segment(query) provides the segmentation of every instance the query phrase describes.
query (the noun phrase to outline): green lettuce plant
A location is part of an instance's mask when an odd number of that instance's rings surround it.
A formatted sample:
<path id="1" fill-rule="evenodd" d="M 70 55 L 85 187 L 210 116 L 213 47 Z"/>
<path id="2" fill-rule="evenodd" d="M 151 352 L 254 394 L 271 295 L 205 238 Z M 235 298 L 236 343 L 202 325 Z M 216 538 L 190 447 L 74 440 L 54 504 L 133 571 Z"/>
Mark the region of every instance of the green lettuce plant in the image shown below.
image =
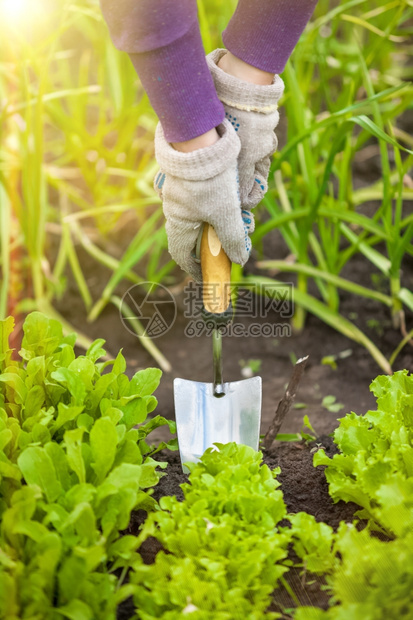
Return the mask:
<path id="1" fill-rule="evenodd" d="M 150 489 L 159 481 L 158 463 L 150 457 L 157 450 L 148 444 L 147 437 L 152 429 L 168 422 L 159 416 L 146 420 L 158 403 L 152 394 L 158 385 L 161 372 L 153 368 L 138 372 L 130 380 L 125 373 L 127 363 L 120 352 L 115 360 L 98 362 L 105 354 L 102 340 L 96 340 L 84 355 L 76 356 L 74 349 L 75 335 L 64 337 L 61 324 L 35 311 L 26 318 L 19 362 L 14 360 L 7 342 L 14 326 L 11 318 L 0 323 L 0 617 L 9 620 L 20 618 L 56 619 L 63 617 L 76 620 L 115 619 L 117 604 L 129 595 L 130 587 L 122 584 L 130 562 L 136 558 L 137 538 L 121 534 L 128 527 L 132 509 L 152 510 L 155 504 Z"/>
<path id="2" fill-rule="evenodd" d="M 275 471 L 261 464 L 262 454 L 245 446 L 217 444 L 218 450 L 207 450 L 198 464 L 189 464 L 189 482 L 183 485 L 184 501 L 164 496 L 158 505 L 150 495 L 161 475 L 152 454 L 163 447 L 175 448 L 174 440 L 156 447 L 149 445 L 149 432 L 161 424 L 175 425 L 158 416 L 148 419 L 156 406 L 155 392 L 161 372 L 151 368 L 127 378 L 125 360 L 121 353 L 113 360 L 106 360 L 102 339 L 94 342 L 84 355 L 75 356 L 75 335 L 64 336 L 61 324 L 35 311 L 25 321 L 20 359 L 16 360 L 8 344 L 13 328 L 12 318 L 0 322 L 0 620 L 36 619 L 115 620 L 118 605 L 132 594 L 136 607 L 136 620 L 173 619 L 188 615 L 195 619 L 226 620 L 276 618 L 281 615 L 268 611 L 273 591 L 279 584 L 287 585 L 283 576 L 293 563 L 286 557 L 292 545 L 305 572 L 325 576 L 331 606 L 327 611 L 305 607 L 295 610 L 295 620 L 386 620 L 391 616 L 407 620 L 412 615 L 413 431 L 413 378 L 405 371 L 377 378 L 370 386 L 377 399 L 377 409 L 362 417 L 352 413 L 341 420 L 334 439 L 342 452 L 330 459 L 321 448 L 314 456 L 315 465 L 326 465 L 326 474 L 333 500 L 355 501 L 363 508 L 357 515 L 368 519 L 370 527 L 358 532 L 354 524 L 341 524 L 337 533 L 305 512 L 288 516 Z M 140 544 L 154 536 L 163 546 L 152 565 L 145 565 L 139 554 Z M 139 537 L 126 534 L 132 509 L 144 509 L 149 515 Z M 380 530 L 395 540 L 384 542 L 372 536 L 370 529 Z"/>
<path id="3" fill-rule="evenodd" d="M 369 387 L 377 398 L 377 409 L 362 416 L 351 413 L 342 418 L 334 434 L 334 440 L 342 452 L 330 458 L 320 449 L 314 456 L 314 466 L 326 465 L 326 477 L 329 484 L 329 491 L 334 501 L 342 500 L 356 502 L 363 509 L 356 514 L 369 520 L 369 525 L 374 529 L 379 529 L 391 538 L 403 536 L 412 531 L 413 525 L 413 378 L 406 369 L 391 376 L 378 376 Z"/>
<path id="4" fill-rule="evenodd" d="M 231 444 L 216 444 L 220 451 L 208 449 L 198 464 L 187 464 L 190 469 L 189 483 L 182 485 L 185 498 L 181 503 L 174 497 L 165 497 L 160 500 L 160 509 L 149 516 L 140 535 L 141 542 L 152 535 L 162 543 L 163 550 L 158 553 L 154 565 L 145 565 L 139 560 L 135 562 L 130 579 L 136 587 L 134 598 L 137 607 L 136 618 L 147 620 L 157 618 L 168 620 L 189 613 L 191 618 L 228 620 L 241 619 L 259 620 L 270 603 L 272 592 L 288 567 L 283 564 L 287 556 L 287 548 L 291 537 L 287 528 L 278 528 L 277 524 L 286 516 L 286 509 L 276 476 L 280 470 L 271 471 L 266 465 L 261 465 L 262 455 L 251 448 Z M 278 614 L 268 612 L 265 617 L 278 618 Z"/>
<path id="5" fill-rule="evenodd" d="M 336 558 L 333 552 L 334 538 L 334 533 L 332 528 L 328 525 L 322 522 L 317 522 L 314 516 L 304 512 L 288 515 L 291 526 L 291 533 L 294 551 L 302 561 L 302 565 L 305 571 L 314 574 L 323 574 L 332 570 L 336 563 Z"/>
<path id="6" fill-rule="evenodd" d="M 352 413 L 342 418 L 333 437 L 341 452 L 329 458 L 321 448 L 314 456 L 314 466 L 324 465 L 330 493 L 334 500 L 353 501 L 363 508 L 355 516 L 367 519 L 369 525 L 360 532 L 354 524 L 341 523 L 336 535 L 323 523 L 316 524 L 309 515 L 302 513 L 292 516 L 294 549 L 302 561 L 304 567 L 315 573 L 324 573 L 331 606 L 327 611 L 306 607 L 297 609 L 294 615 L 295 620 L 385 620 L 389 618 L 408 619 L 413 615 L 412 595 L 413 576 L 413 378 L 405 369 L 390 376 L 379 376 L 370 384 L 377 401 L 377 409 L 369 411 L 362 417 Z M 376 529 L 391 539 L 385 542 L 374 535 Z"/>
<path id="7" fill-rule="evenodd" d="M 383 542 L 371 536 L 366 529 L 360 532 L 352 525 L 342 523 L 335 537 L 334 546 L 334 555 L 336 559 L 335 569 L 326 577 L 329 591 L 332 595 L 330 602 L 332 606 L 326 611 L 311 607 L 298 608 L 294 616 L 294 620 L 386 620 L 393 618 L 408 620 L 413 616 L 413 600 L 411 594 L 413 586 L 413 538 L 411 532 L 404 538 L 389 542 Z M 336 560 L 339 553 L 340 561 Z"/>
<path id="8" fill-rule="evenodd" d="M 413 602 L 411 594 L 413 586 L 413 537 L 411 531 L 401 538 L 385 542 L 372 535 L 368 528 L 359 531 L 355 524 L 341 522 L 336 534 L 326 523 L 317 522 L 313 516 L 303 513 L 288 516 L 292 524 L 291 532 L 294 550 L 301 560 L 304 571 L 324 576 L 326 584 L 323 588 L 328 592 L 330 609 L 326 610 L 306 606 L 297 608 L 294 613 L 294 620 L 388 620 L 389 618 L 410 619 L 413 613 Z"/>

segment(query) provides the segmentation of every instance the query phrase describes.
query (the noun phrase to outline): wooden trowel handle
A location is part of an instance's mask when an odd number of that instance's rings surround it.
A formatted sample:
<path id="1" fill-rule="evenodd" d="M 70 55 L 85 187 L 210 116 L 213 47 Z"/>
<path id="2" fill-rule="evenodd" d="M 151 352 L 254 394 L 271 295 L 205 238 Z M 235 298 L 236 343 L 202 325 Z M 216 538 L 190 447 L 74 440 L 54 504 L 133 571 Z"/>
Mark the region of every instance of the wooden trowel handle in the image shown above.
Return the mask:
<path id="1" fill-rule="evenodd" d="M 231 299 L 230 290 L 231 268 L 231 262 L 222 247 L 219 239 L 213 227 L 205 223 L 203 229 L 200 254 L 203 280 L 203 298 L 204 308 L 206 312 L 214 315 L 221 314 L 229 310 Z"/>

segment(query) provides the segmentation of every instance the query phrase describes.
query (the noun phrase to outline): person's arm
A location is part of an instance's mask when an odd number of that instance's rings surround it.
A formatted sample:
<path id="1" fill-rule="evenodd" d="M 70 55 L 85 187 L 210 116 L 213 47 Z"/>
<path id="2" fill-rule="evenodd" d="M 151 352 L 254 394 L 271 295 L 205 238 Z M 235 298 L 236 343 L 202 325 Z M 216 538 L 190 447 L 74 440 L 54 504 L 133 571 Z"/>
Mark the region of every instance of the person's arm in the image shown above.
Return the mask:
<path id="1" fill-rule="evenodd" d="M 178 145 L 198 137 L 193 147 L 198 148 L 211 144 L 214 139 L 219 139 L 214 129 L 224 120 L 224 108 L 217 96 L 205 58 L 205 54 L 198 25 L 196 0 L 100 0 L 103 14 L 108 25 L 113 42 L 117 48 L 128 53 L 151 103 L 161 122 L 166 140 L 185 150 L 191 148 L 191 144 Z"/>
<path id="2" fill-rule="evenodd" d="M 226 32 L 225 39 L 229 50 L 216 50 L 207 62 L 198 25 L 196 0 L 100 0 L 115 46 L 129 54 L 152 105 L 160 120 L 155 137 L 155 155 L 161 168 L 155 180 L 155 186 L 163 202 L 169 251 L 178 264 L 197 279 L 201 279 L 200 269 L 192 255 L 202 222 L 206 222 L 214 227 L 230 260 L 243 266 L 252 247 L 249 235 L 254 229 L 253 217 L 249 210 L 259 202 L 266 187 L 270 157 L 276 147 L 276 138 L 273 131 L 278 121 L 277 104 L 282 92 L 282 80 L 274 74 L 291 52 L 311 14 L 305 11 L 292 27 L 292 36 L 284 38 L 281 31 L 287 25 L 275 8 L 285 6 L 285 0 L 241 0 Z M 246 42 L 232 43 L 247 33 L 253 54 L 248 56 Z M 301 0 L 304 6 L 316 4 L 311 0 Z M 251 8 L 259 10 L 260 19 L 256 19 Z M 226 56 L 218 67 L 215 63 L 222 57 L 222 51 Z M 218 94 L 216 86 L 223 93 L 225 100 Z"/>

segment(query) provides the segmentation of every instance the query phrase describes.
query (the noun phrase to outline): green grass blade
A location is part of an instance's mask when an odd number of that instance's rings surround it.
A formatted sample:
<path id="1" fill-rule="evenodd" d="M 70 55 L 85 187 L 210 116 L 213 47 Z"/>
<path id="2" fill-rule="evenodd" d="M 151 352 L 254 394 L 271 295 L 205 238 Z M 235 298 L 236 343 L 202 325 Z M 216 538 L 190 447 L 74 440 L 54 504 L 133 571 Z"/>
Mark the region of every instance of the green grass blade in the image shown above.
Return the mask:
<path id="1" fill-rule="evenodd" d="M 371 119 L 364 115 L 361 115 L 356 117 L 352 117 L 348 120 L 358 125 L 380 140 L 384 141 L 391 145 L 400 149 L 410 154 L 413 154 L 413 150 L 408 149 L 399 144 L 395 139 L 391 137 L 387 134 L 377 125 Z"/>
<path id="2" fill-rule="evenodd" d="M 150 354 L 164 372 L 171 372 L 172 368 L 167 358 L 163 355 L 150 338 L 144 336 L 145 331 L 143 326 L 139 320 L 128 305 L 118 297 L 114 295 L 109 299 L 118 309 L 128 321 L 135 332 L 141 344 Z M 127 317 L 133 317 L 132 321 Z"/>
<path id="3" fill-rule="evenodd" d="M 262 269 L 277 270 L 281 272 L 296 273 L 304 273 L 315 278 L 319 278 L 353 294 L 358 296 L 376 300 L 390 308 L 392 304 L 392 298 L 380 292 L 365 287 L 354 282 L 352 282 L 334 274 L 309 265 L 297 264 L 293 264 L 280 260 L 269 260 L 267 261 L 259 261 L 256 266 Z"/>

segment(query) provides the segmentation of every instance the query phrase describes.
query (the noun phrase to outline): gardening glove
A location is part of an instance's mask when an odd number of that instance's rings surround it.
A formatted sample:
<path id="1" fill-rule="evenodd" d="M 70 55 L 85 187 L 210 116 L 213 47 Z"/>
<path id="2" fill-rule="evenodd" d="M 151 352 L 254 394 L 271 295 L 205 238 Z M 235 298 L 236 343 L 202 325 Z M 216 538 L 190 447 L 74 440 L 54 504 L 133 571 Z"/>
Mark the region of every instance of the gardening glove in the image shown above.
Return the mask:
<path id="1" fill-rule="evenodd" d="M 155 135 L 155 155 L 161 170 L 156 176 L 154 186 L 163 202 L 169 251 L 173 259 L 198 282 L 202 281 L 201 268 L 194 255 L 194 251 L 202 223 L 206 222 L 213 226 L 225 252 L 231 261 L 243 265 L 247 261 L 251 248 L 251 242 L 247 233 L 252 229 L 252 222 L 248 212 L 243 215 L 240 202 L 237 166 L 237 160 L 240 150 L 239 138 L 232 124 L 226 119 L 217 128 L 220 138 L 215 144 L 186 154 L 176 150 L 165 139 L 161 124 L 158 124 Z"/>
<path id="2" fill-rule="evenodd" d="M 224 105 L 226 117 L 233 126 L 240 139 L 241 149 L 238 160 L 241 206 L 248 210 L 257 205 L 262 199 L 268 188 L 267 182 L 272 154 L 277 150 L 278 141 L 274 131 L 279 121 L 278 102 L 284 90 L 284 84 L 281 78 L 276 74 L 272 85 L 254 85 L 228 74 L 218 67 L 218 62 L 227 50 L 223 49 L 217 49 L 209 54 L 206 58 L 214 82 L 218 97 Z"/>

